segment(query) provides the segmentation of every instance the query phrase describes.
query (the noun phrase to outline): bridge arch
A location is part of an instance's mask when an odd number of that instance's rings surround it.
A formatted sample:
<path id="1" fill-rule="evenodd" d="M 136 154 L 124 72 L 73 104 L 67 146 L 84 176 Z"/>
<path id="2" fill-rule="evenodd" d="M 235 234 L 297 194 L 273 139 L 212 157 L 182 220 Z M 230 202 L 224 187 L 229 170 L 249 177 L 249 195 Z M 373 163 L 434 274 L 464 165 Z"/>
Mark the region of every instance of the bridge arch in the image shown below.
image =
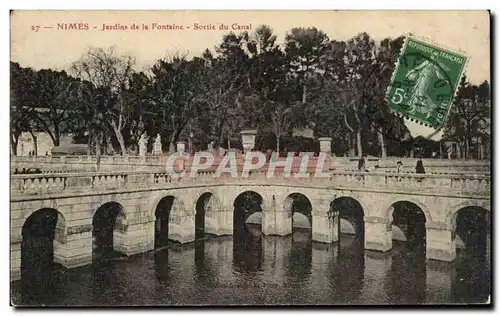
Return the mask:
<path id="1" fill-rule="evenodd" d="M 397 201 L 393 200 L 387 211 L 387 218 L 391 224 L 392 236 L 392 240 L 402 241 L 406 242 L 406 248 L 412 251 L 425 252 L 426 248 L 426 243 L 427 233 L 426 229 L 427 225 L 431 220 L 430 214 L 427 208 L 421 203 L 412 199 L 397 199 Z M 424 258 L 424 256 L 420 256 L 420 258 Z"/>
<path id="2" fill-rule="evenodd" d="M 154 209 L 155 227 L 155 235 L 154 242 L 155 248 L 162 247 L 168 244 L 168 239 L 172 240 L 179 239 L 180 235 L 174 238 L 174 234 L 179 234 L 178 230 L 181 228 L 177 227 L 181 224 L 181 218 L 185 212 L 185 208 L 183 202 L 179 198 L 174 195 L 169 194 L 165 194 L 155 198 L 156 204 Z"/>
<path id="3" fill-rule="evenodd" d="M 98 207 L 94 213 L 92 220 L 92 225 L 93 259 L 105 258 L 114 255 L 114 252 L 122 252 L 123 248 L 122 237 L 127 228 L 126 217 L 123 206 L 117 202 L 105 202 Z"/>
<path id="4" fill-rule="evenodd" d="M 453 206 L 447 213 L 446 217 L 445 222 L 450 228 L 454 229 L 456 225 L 456 221 L 459 210 L 460 211 L 465 208 L 470 207 L 476 207 L 481 208 L 485 210 L 490 214 L 491 212 L 491 206 L 488 202 L 480 200 L 468 200 Z"/>
<path id="5" fill-rule="evenodd" d="M 447 215 L 446 221 L 453 233 L 452 235 L 456 242 L 455 241 L 456 248 L 463 248 L 474 252 L 474 257 L 480 257 L 484 258 L 484 255 L 488 253 L 489 241 L 491 237 L 491 231 L 490 204 L 480 201 L 469 200 L 454 206 Z"/>
<path id="6" fill-rule="evenodd" d="M 353 197 L 347 196 L 341 195 L 343 196 L 336 196 L 330 203 L 330 209 L 339 212 L 339 234 L 346 234 L 357 235 L 363 237 L 364 235 L 364 221 L 365 211 L 360 201 Z"/>
<path id="7" fill-rule="evenodd" d="M 207 233 L 212 234 L 216 234 L 218 229 L 217 220 L 218 220 L 217 215 L 222 209 L 222 205 L 220 200 L 213 192 L 207 191 L 197 197 L 194 202 L 195 218 L 195 238 L 201 238 Z"/>
<path id="8" fill-rule="evenodd" d="M 178 215 L 182 215 L 182 213 L 177 213 L 178 212 L 183 212 L 186 210 L 185 205 L 183 201 L 177 192 L 167 191 L 169 190 L 165 190 L 159 192 L 155 194 L 153 198 L 151 199 L 147 209 L 148 209 L 149 218 L 151 221 L 155 221 L 157 208 L 161 200 L 167 197 L 173 197 L 175 201 L 174 206 L 176 207 L 172 210 Z M 192 210 L 194 210 L 194 206 L 197 204 L 194 204 Z"/>
<path id="9" fill-rule="evenodd" d="M 264 199 L 263 195 L 253 190 L 247 190 L 242 192 L 234 199 L 233 204 L 234 211 L 233 216 L 233 229 L 234 233 L 240 233 L 247 230 L 247 220 L 253 215 L 257 213 L 262 214 L 263 210 Z M 251 224 L 259 224 L 254 222 Z"/>
<path id="10" fill-rule="evenodd" d="M 426 205 L 425 205 L 421 202 L 417 200 L 412 198 L 402 197 L 403 198 L 392 199 L 387 203 L 383 206 L 383 210 L 385 210 L 385 217 L 390 221 L 392 218 L 394 210 L 393 206 L 397 203 L 404 202 L 411 203 L 417 206 L 423 213 L 424 214 L 426 223 L 431 223 L 433 220 L 430 212 Z"/>
<path id="11" fill-rule="evenodd" d="M 66 228 L 66 221 L 62 213 L 55 209 L 51 208 L 42 208 L 31 213 L 25 221 L 22 227 L 21 234 L 21 282 L 24 292 L 37 296 L 44 295 L 50 291 L 50 283 L 54 259 L 55 242 L 65 243 L 64 239 Z"/>
<path id="12" fill-rule="evenodd" d="M 292 232 L 294 228 L 312 229 L 312 203 L 310 199 L 303 193 L 298 192 L 289 193 L 286 197 L 283 204 L 284 210 L 292 220 L 291 219 Z"/>

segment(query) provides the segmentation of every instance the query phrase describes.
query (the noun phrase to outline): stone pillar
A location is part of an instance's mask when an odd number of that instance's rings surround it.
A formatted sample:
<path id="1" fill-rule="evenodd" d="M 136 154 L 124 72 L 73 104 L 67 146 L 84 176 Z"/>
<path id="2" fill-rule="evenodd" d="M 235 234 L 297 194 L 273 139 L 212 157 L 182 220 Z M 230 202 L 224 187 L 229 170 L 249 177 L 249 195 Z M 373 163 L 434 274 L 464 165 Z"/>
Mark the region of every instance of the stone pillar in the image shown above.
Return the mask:
<path id="1" fill-rule="evenodd" d="M 211 207 L 206 207 L 204 214 L 205 218 L 204 219 L 204 231 L 207 235 L 208 234 L 218 235 L 218 229 L 219 225 L 218 221 L 219 217 L 218 210 L 214 209 Z"/>
<path id="2" fill-rule="evenodd" d="M 156 155 L 161 155 L 163 153 L 162 148 L 161 138 L 160 134 L 158 134 L 155 140 L 154 145 L 153 154 Z"/>
<path id="3" fill-rule="evenodd" d="M 141 157 L 145 157 L 147 152 L 147 138 L 146 134 L 142 134 L 140 139 L 139 142 L 139 156 Z"/>
<path id="4" fill-rule="evenodd" d="M 312 220 L 312 240 L 317 242 L 330 243 L 337 242 L 339 238 L 338 234 L 339 228 L 339 211 L 336 212 L 326 213 L 323 215 L 317 215 L 313 213 Z"/>
<path id="5" fill-rule="evenodd" d="M 244 152 L 248 152 L 252 150 L 254 148 L 255 144 L 255 139 L 257 132 L 256 130 L 243 130 L 241 131 L 243 150 L 244 148 Z"/>
<path id="6" fill-rule="evenodd" d="M 154 249 L 154 237 L 155 221 L 151 221 L 144 223 L 132 223 L 136 221 L 128 220 L 129 224 L 125 223 L 122 224 L 120 229 L 114 230 L 113 246 L 114 250 L 122 253 L 128 256 L 135 254 L 149 251 Z"/>
<path id="7" fill-rule="evenodd" d="M 233 235 L 233 211 L 231 210 L 208 208 L 205 211 L 205 233 L 219 236 L 226 235 Z"/>
<path id="8" fill-rule="evenodd" d="M 217 224 L 217 233 L 215 233 L 219 236 L 224 235 L 233 235 L 233 222 L 234 210 L 232 209 L 224 209 L 226 210 L 221 210 L 218 212 L 216 212 Z"/>
<path id="9" fill-rule="evenodd" d="M 292 216 L 291 212 L 283 210 L 277 211 L 273 209 L 263 209 L 262 214 L 262 230 L 263 234 L 268 235 L 275 235 L 284 236 L 288 235 L 292 233 Z"/>
<path id="10" fill-rule="evenodd" d="M 21 277 L 21 243 L 19 242 L 15 242 L 10 244 L 10 274 L 11 282 L 14 281 L 19 280 Z"/>
<path id="11" fill-rule="evenodd" d="M 177 152 L 181 154 L 185 152 L 185 142 L 181 141 L 180 141 L 178 142 L 177 143 Z"/>
<path id="12" fill-rule="evenodd" d="M 194 211 L 186 210 L 179 215 L 171 213 L 169 216 L 169 226 L 168 231 L 169 239 L 182 243 L 187 243 L 191 242 L 195 240 L 195 215 Z"/>
<path id="13" fill-rule="evenodd" d="M 445 227 L 441 228 L 434 225 L 427 224 L 426 233 L 426 257 L 427 259 L 443 261 L 452 262 L 456 257 L 456 245 L 455 234 L 452 230 Z"/>
<path id="14" fill-rule="evenodd" d="M 319 139 L 320 147 L 320 151 L 323 152 L 330 154 L 331 152 L 331 143 L 332 139 L 329 137 L 320 137 Z"/>
<path id="15" fill-rule="evenodd" d="M 83 225 L 68 227 L 65 235 L 56 236 L 54 243 L 54 262 L 58 263 L 67 268 L 72 268 L 86 265 L 92 263 L 92 224 L 85 224 Z"/>
<path id="16" fill-rule="evenodd" d="M 392 249 L 392 226 L 389 220 L 384 218 L 372 217 L 368 217 L 364 216 L 365 240 L 365 249 L 369 250 L 373 250 L 380 251 L 384 252 Z"/>

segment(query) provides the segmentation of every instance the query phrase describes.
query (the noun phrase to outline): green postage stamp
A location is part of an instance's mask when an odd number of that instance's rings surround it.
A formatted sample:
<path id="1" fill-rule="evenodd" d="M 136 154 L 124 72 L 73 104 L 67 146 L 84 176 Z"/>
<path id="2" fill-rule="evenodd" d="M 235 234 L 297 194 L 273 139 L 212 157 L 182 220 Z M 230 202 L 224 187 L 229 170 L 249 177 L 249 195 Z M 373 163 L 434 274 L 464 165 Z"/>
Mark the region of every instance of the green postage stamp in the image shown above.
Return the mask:
<path id="1" fill-rule="evenodd" d="M 404 117 L 414 120 L 424 125 L 438 129 L 442 128 L 445 122 L 452 105 L 454 97 L 467 62 L 467 57 L 461 54 L 447 50 L 411 37 L 407 37 L 399 58 L 387 91 L 387 102 L 392 111 L 398 113 Z"/>

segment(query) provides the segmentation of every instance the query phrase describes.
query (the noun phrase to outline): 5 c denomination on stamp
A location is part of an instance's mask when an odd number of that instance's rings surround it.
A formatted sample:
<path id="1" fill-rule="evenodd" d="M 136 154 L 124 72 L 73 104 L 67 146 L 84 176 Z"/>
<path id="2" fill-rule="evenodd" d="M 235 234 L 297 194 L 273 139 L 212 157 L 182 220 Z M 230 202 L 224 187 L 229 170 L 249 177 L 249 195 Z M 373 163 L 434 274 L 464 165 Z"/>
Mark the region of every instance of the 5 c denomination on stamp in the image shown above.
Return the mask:
<path id="1" fill-rule="evenodd" d="M 388 104 L 391 110 L 407 118 L 412 119 L 424 125 L 438 129 L 443 127 L 450 109 L 467 61 L 467 57 L 463 55 L 416 39 L 412 37 L 407 37 L 399 58 L 386 94 Z"/>

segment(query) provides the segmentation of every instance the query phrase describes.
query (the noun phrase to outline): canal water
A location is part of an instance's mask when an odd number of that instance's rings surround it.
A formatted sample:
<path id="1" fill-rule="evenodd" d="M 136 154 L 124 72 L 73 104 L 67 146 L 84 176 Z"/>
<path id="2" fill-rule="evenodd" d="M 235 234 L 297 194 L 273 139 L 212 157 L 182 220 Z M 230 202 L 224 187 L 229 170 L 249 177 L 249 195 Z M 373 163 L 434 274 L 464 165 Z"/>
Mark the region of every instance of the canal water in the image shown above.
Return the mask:
<path id="1" fill-rule="evenodd" d="M 166 305 L 268 305 L 308 304 L 321 305 L 363 304 L 424 304 L 476 303 L 487 302 L 490 291 L 490 264 L 484 249 L 463 250 L 459 251 L 457 260 L 451 263 L 426 261 L 423 249 L 409 250 L 406 243 L 394 241 L 393 249 L 386 253 L 368 251 L 363 249 L 361 240 L 356 236 L 342 235 L 339 243 L 323 244 L 311 241 L 310 230 L 295 229 L 292 235 L 285 237 L 262 236 L 259 226 L 249 225 L 249 229 L 244 236 L 206 237 L 193 243 L 182 245 L 173 243 L 161 249 L 130 257 L 118 257 L 84 267 L 67 270 L 59 267 L 44 273 L 45 281 L 22 291 L 21 282 L 11 283 L 12 302 L 17 305 L 75 306 Z"/>

